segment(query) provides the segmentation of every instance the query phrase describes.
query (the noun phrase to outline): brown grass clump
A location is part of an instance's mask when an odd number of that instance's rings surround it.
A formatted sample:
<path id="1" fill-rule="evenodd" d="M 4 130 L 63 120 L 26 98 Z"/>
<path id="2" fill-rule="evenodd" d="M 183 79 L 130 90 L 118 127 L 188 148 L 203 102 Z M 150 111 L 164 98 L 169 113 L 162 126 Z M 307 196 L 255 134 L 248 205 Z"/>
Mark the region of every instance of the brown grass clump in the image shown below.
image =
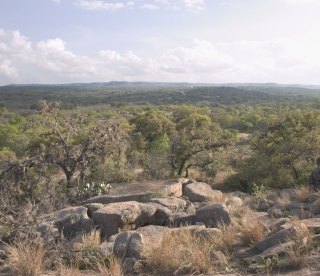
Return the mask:
<path id="1" fill-rule="evenodd" d="M 153 273 L 172 273 L 179 270 L 186 274 L 190 273 L 195 274 L 206 273 L 211 269 L 213 264 L 209 261 L 208 254 L 212 244 L 209 240 L 195 237 L 190 231 L 179 231 L 176 233 L 170 232 L 164 237 L 160 247 L 151 249 L 146 253 L 149 266 Z"/>
<path id="2" fill-rule="evenodd" d="M 99 263 L 97 268 L 100 273 L 101 276 L 122 276 L 124 275 L 121 262 L 117 259 L 113 257 L 110 257 L 109 261 L 107 266 L 104 264 Z"/>
<path id="3" fill-rule="evenodd" d="M 305 185 L 299 185 L 301 186 L 297 186 L 294 190 L 294 199 L 300 202 L 305 202 L 310 196 L 313 192 L 311 188 L 309 186 Z"/>
<path id="4" fill-rule="evenodd" d="M 218 228 L 222 231 L 222 233 L 221 237 L 214 240 L 213 242 L 216 249 L 221 250 L 224 254 L 229 255 L 231 255 L 233 250 L 234 246 L 238 241 L 239 226 L 235 224 L 232 224 L 228 226 L 224 225 L 220 225 Z"/>
<path id="5" fill-rule="evenodd" d="M 266 228 L 261 222 L 257 221 L 251 221 L 249 225 L 243 226 L 241 229 L 241 240 L 247 245 L 251 247 L 255 246 L 256 243 L 265 239 L 267 235 Z"/>
<path id="6" fill-rule="evenodd" d="M 101 243 L 101 231 L 99 230 L 95 230 L 88 233 L 86 233 L 82 235 L 82 239 L 81 248 L 83 250 L 97 248 Z"/>
<path id="7" fill-rule="evenodd" d="M 8 256 L 7 263 L 15 274 L 13 275 L 22 276 L 36 276 L 41 275 L 45 267 L 45 251 L 44 246 L 40 244 L 24 243 L 18 243 L 15 245 L 8 245 L 7 248 Z"/>
<path id="8" fill-rule="evenodd" d="M 296 235 L 292 238 L 293 244 L 288 247 L 286 256 L 287 256 L 285 268 L 298 269 L 305 267 L 307 263 L 307 258 L 311 253 L 313 249 L 313 240 L 312 242 L 313 235 L 312 231 L 303 224 L 298 221 L 293 221 L 293 225 L 296 231 Z"/>

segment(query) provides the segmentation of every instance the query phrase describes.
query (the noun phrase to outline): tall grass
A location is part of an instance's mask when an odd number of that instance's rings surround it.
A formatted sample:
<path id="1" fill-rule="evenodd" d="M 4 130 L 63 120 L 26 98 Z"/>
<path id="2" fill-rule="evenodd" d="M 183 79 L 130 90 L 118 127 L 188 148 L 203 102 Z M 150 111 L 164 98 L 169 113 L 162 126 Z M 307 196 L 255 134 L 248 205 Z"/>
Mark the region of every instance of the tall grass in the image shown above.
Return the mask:
<path id="1" fill-rule="evenodd" d="M 26 243 L 18 243 L 15 245 L 8 245 L 6 249 L 7 249 L 8 255 L 7 263 L 13 271 L 14 275 L 21 276 L 41 276 L 45 268 L 45 250 L 44 246 L 40 244 Z"/>

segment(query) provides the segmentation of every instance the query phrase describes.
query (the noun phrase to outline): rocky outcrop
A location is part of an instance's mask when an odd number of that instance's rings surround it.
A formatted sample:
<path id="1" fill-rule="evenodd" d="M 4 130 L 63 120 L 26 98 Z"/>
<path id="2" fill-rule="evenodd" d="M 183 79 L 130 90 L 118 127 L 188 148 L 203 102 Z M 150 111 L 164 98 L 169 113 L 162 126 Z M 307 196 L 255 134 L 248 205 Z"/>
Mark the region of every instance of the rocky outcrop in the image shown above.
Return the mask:
<path id="1" fill-rule="evenodd" d="M 172 213 L 169 209 L 159 204 L 155 203 L 141 203 L 134 201 L 129 202 L 115 203 L 108 204 L 92 213 L 92 218 L 94 223 L 100 227 L 102 233 L 109 236 L 120 232 L 121 229 L 135 229 L 145 225 L 153 224 L 160 225 L 164 224 L 170 220 Z"/>
<path id="2" fill-rule="evenodd" d="M 222 192 L 217 190 L 212 190 L 212 189 L 208 184 L 200 182 L 194 182 L 196 183 L 192 183 L 188 184 L 184 187 L 183 194 L 188 197 L 190 201 L 199 202 L 217 201 L 221 201 L 222 197 Z"/>
<path id="3" fill-rule="evenodd" d="M 82 203 L 84 205 L 91 203 L 98 203 L 105 204 L 130 201 L 144 202 L 148 202 L 152 198 L 159 197 L 160 194 L 163 197 L 182 197 L 182 188 L 184 184 L 188 180 L 181 178 L 183 179 L 161 181 L 155 182 L 130 183 L 130 188 L 126 185 L 120 185 L 112 189 L 108 194 L 99 196 L 93 197 L 87 200 Z"/>

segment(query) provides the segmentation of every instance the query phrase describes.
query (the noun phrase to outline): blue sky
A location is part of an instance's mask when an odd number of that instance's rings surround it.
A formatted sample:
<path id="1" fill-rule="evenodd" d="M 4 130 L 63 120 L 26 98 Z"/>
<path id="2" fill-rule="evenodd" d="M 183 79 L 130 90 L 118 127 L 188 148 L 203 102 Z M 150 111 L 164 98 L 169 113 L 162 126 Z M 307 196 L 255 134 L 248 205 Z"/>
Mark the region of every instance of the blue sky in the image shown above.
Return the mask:
<path id="1" fill-rule="evenodd" d="M 319 34 L 320 20 L 320 1 L 314 0 L 124 0 L 0 0 L 0 85 L 15 83 L 44 83 L 91 82 L 117 80 L 138 81 L 178 81 L 215 83 L 232 82 L 267 82 L 320 84 L 320 38 Z"/>

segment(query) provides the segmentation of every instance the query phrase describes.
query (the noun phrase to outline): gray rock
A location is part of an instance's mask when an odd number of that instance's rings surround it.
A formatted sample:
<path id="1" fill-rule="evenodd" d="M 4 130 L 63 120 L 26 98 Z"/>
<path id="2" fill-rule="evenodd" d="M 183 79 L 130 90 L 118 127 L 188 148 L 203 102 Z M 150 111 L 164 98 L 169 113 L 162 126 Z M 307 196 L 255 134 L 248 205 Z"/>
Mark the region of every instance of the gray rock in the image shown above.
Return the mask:
<path id="1" fill-rule="evenodd" d="M 229 225 L 231 222 L 231 218 L 229 212 L 224 204 L 211 204 L 197 210 L 196 215 L 196 221 L 205 223 L 207 227 L 216 227 L 220 225 L 220 224 Z"/>
<path id="2" fill-rule="evenodd" d="M 301 231 L 306 229 L 306 226 L 301 225 L 299 226 L 293 226 L 287 229 L 282 230 L 273 234 L 269 237 L 266 239 L 262 241 L 260 241 L 256 244 L 256 248 L 261 251 L 264 251 L 269 248 L 282 243 L 290 241 L 288 240 L 292 238 L 293 238 Z"/>
<path id="3" fill-rule="evenodd" d="M 129 231 L 118 234 L 114 243 L 113 252 L 115 256 L 122 258 L 129 258 L 133 257 L 137 259 L 143 258 L 143 254 L 146 248 L 152 248 L 160 245 L 165 234 L 169 232 L 169 228 L 164 227 L 160 226 L 156 226 L 150 225 L 151 226 L 142 227 L 134 231 Z"/>
<path id="4" fill-rule="evenodd" d="M 131 258 L 126 258 L 124 259 L 122 267 L 124 274 L 126 274 L 126 275 L 133 272 L 135 265 L 137 261 L 137 259 L 133 257 L 129 257 Z"/>
<path id="5" fill-rule="evenodd" d="M 210 249 L 208 253 L 208 257 L 211 262 L 216 266 L 226 266 L 228 263 L 228 261 L 225 255 L 220 251 L 212 249 Z"/>
<path id="6" fill-rule="evenodd" d="M 92 218 L 92 213 L 97 210 L 101 208 L 103 208 L 104 205 L 101 203 L 89 203 L 83 206 L 85 207 L 89 210 L 87 212 L 89 217 Z"/>
<path id="7" fill-rule="evenodd" d="M 161 205 L 169 209 L 173 212 L 183 212 L 187 206 L 187 202 L 183 199 L 174 197 L 165 197 L 163 198 L 155 198 L 150 200 L 150 202 L 153 202 Z"/>
<path id="8" fill-rule="evenodd" d="M 105 205 L 103 208 L 99 209 L 92 214 L 92 218 L 96 225 L 100 226 L 102 233 L 110 236 L 114 234 L 119 233 L 121 229 L 125 228 L 128 229 L 135 229 L 145 225 L 154 224 L 165 224 L 171 217 L 171 211 L 167 208 L 163 206 L 156 203 L 141 203 L 133 201 L 128 201 L 130 202 L 113 203 Z"/>
<path id="9" fill-rule="evenodd" d="M 226 202 L 226 206 L 229 207 L 234 208 L 241 207 L 243 203 L 242 199 L 239 197 L 233 196 L 229 198 L 228 198 Z"/>
<path id="10" fill-rule="evenodd" d="M 217 190 L 212 190 L 212 189 L 208 184 L 200 182 L 195 182 L 197 183 L 191 183 L 185 186 L 184 191 L 183 189 L 183 194 L 188 197 L 190 201 L 198 202 L 211 201 L 220 201 L 222 197 L 222 192 Z"/>
<path id="11" fill-rule="evenodd" d="M 67 237 L 72 237 L 79 233 L 85 232 L 89 232 L 92 230 L 93 224 L 91 220 L 87 214 L 87 208 L 79 206 L 81 207 L 69 207 L 53 213 L 39 217 L 42 222 L 38 230 L 40 232 L 41 236 L 45 238 L 52 234 L 55 237 L 61 233 L 62 233 Z"/>

